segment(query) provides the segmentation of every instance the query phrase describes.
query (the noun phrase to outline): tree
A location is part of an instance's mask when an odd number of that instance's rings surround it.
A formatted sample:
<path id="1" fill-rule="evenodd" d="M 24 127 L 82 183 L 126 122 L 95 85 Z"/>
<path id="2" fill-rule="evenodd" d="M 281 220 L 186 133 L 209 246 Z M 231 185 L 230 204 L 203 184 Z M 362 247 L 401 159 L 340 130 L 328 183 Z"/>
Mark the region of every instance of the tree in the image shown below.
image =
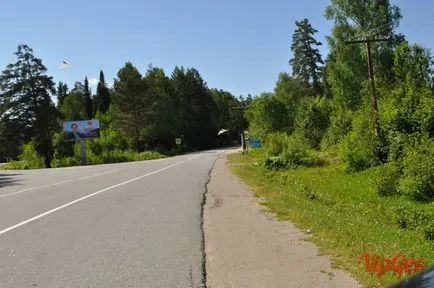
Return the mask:
<path id="1" fill-rule="evenodd" d="M 322 45 L 322 43 L 318 41 L 313 37 L 318 31 L 311 26 L 308 19 L 305 19 L 301 21 L 296 21 L 296 25 L 297 27 L 293 35 L 291 49 L 293 53 L 293 57 L 289 62 L 292 66 L 292 71 L 293 77 L 301 79 L 308 83 L 312 83 L 315 93 L 321 93 L 320 72 L 319 64 L 324 64 L 324 63 L 318 49 L 313 47 Z"/>
<path id="2" fill-rule="evenodd" d="M 88 120 L 93 118 L 93 104 L 91 96 L 91 92 L 89 87 L 89 83 L 87 77 L 85 77 L 84 84 L 83 94 L 85 110 L 85 114 Z"/>
<path id="3" fill-rule="evenodd" d="M 285 132 L 292 133 L 295 128 L 295 119 L 298 111 L 300 100 L 305 97 L 313 94 L 312 87 L 307 83 L 301 79 L 291 77 L 288 73 L 280 73 L 274 90 L 274 97 L 281 102 L 285 106 L 287 113 L 287 118 L 285 122 L 281 122 L 286 126 L 281 129 L 286 129 Z"/>
<path id="4" fill-rule="evenodd" d="M 379 38 L 387 38 L 392 40 L 388 42 L 372 43 L 374 69 L 378 78 L 383 78 L 389 85 L 393 80 L 393 74 L 391 73 L 393 64 L 393 49 L 401 44 L 404 40 L 403 34 L 396 34 L 394 31 L 399 25 L 402 16 L 399 7 L 390 4 L 390 0 L 361 1 L 343 0 L 332 0 L 330 5 L 326 9 L 326 18 L 329 20 L 334 20 L 335 24 L 333 28 L 334 39 L 339 41 L 362 37 Z M 365 46 L 358 46 L 358 52 L 351 55 L 361 54 L 365 62 L 366 60 Z M 346 31 L 346 35 L 342 35 L 342 27 Z M 342 38 L 336 35 L 341 33 Z M 355 65 L 354 69 L 360 68 Z"/>
<path id="5" fill-rule="evenodd" d="M 137 151 L 139 151 L 141 143 L 143 140 L 144 133 L 149 124 L 148 123 L 152 109 L 152 99 L 150 99 L 148 91 L 148 85 L 138 70 L 129 61 L 119 71 L 114 83 L 114 92 L 113 97 L 115 116 L 115 120 L 121 129 L 127 134 L 132 136 Z"/>
<path id="6" fill-rule="evenodd" d="M 174 92 L 175 102 L 179 110 L 178 117 L 180 133 L 185 136 L 186 144 L 195 149 L 206 149 L 214 146 L 217 134 L 217 107 L 205 82 L 197 70 L 192 67 L 186 70 L 182 67 L 175 67 L 171 79 Z"/>
<path id="7" fill-rule="evenodd" d="M 83 100 L 83 94 L 78 91 L 72 91 L 72 92 L 68 94 L 65 98 L 61 107 L 60 106 L 60 110 L 64 116 L 67 121 L 72 121 L 85 120 L 86 117 L 85 104 Z"/>
<path id="8" fill-rule="evenodd" d="M 1 98 L 8 99 L 10 107 L 7 112 L 2 114 L 2 121 L 8 125 L 12 125 L 23 134 L 23 140 L 28 141 L 33 138 L 35 143 L 36 150 L 40 156 L 44 157 L 45 166 L 50 167 L 53 152 L 52 143 L 52 137 L 54 132 L 57 128 L 57 121 L 59 114 L 52 101 L 51 96 L 55 91 L 53 79 L 45 74 L 47 69 L 42 63 L 42 61 L 33 55 L 33 50 L 26 45 L 19 45 L 15 54 L 18 61 L 13 64 L 9 64 L 0 76 Z"/>
<path id="9" fill-rule="evenodd" d="M 59 108 L 62 106 L 64 98 L 65 98 L 68 93 L 68 89 L 69 91 L 67 84 L 60 81 L 56 90 L 57 102 L 57 107 Z"/>
<path id="10" fill-rule="evenodd" d="M 242 112 L 232 109 L 236 107 L 241 106 L 237 99 L 229 92 L 223 90 L 211 89 L 212 96 L 214 101 L 217 105 L 218 109 L 217 125 L 218 129 L 224 129 L 229 130 L 225 134 L 218 136 L 219 142 L 221 144 L 231 144 L 233 140 L 239 140 L 239 123 L 240 119 L 238 113 Z M 251 95 L 248 95 L 247 98 L 251 99 Z M 245 129 L 248 125 L 243 125 Z"/>
<path id="11" fill-rule="evenodd" d="M 179 112 L 179 108 L 176 103 L 175 94 L 169 78 L 166 75 L 163 69 L 150 65 L 147 70 L 145 77 L 145 80 L 148 85 L 148 90 L 154 102 L 152 118 L 149 124 L 151 125 L 149 141 L 148 146 L 156 148 L 156 147 L 169 149 L 175 147 L 174 139 L 180 135 L 181 131 L 179 128 L 179 120 L 177 116 Z"/>
<path id="12" fill-rule="evenodd" d="M 106 113 L 109 108 L 111 103 L 111 99 L 109 91 L 106 84 L 103 71 L 100 71 L 99 81 L 97 86 L 96 101 L 99 105 L 97 108 L 100 112 L 105 113 Z"/>
<path id="13" fill-rule="evenodd" d="M 289 130 L 288 112 L 284 104 L 280 101 L 271 93 L 264 93 L 253 100 L 250 106 L 246 111 L 246 116 L 250 124 L 249 131 L 262 140 L 266 140 L 268 134 L 276 132 L 285 132 Z"/>

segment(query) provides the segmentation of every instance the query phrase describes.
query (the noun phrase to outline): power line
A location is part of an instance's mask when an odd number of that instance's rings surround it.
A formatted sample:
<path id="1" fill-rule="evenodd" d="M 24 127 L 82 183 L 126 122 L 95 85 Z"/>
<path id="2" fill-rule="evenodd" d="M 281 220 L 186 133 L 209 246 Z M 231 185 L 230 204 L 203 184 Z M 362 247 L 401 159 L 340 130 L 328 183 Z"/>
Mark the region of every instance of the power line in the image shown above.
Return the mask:
<path id="1" fill-rule="evenodd" d="M 376 90 L 374 76 L 371 51 L 371 43 L 378 42 L 383 42 L 391 40 L 389 39 L 364 39 L 362 40 L 345 41 L 344 43 L 347 44 L 354 44 L 365 43 L 367 47 L 368 65 L 369 76 L 371 87 L 371 99 L 373 107 L 374 115 L 375 135 L 378 136 L 380 135 L 380 128 L 378 116 L 378 103 Z"/>

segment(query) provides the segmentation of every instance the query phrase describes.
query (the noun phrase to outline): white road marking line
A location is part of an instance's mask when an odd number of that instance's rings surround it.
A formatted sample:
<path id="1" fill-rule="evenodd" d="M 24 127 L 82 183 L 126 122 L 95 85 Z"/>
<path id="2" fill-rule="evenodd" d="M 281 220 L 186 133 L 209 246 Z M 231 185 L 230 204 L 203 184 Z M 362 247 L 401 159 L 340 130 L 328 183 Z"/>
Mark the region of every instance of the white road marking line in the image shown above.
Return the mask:
<path id="1" fill-rule="evenodd" d="M 94 175 L 82 177 L 80 178 L 77 179 L 79 180 L 83 180 L 95 177 L 106 175 L 112 173 L 120 171 L 117 168 L 116 170 L 112 170 L 107 172 L 99 173 Z"/>
<path id="2" fill-rule="evenodd" d="M 0 199 L 1 198 L 14 195 L 19 194 L 30 191 L 39 189 L 51 187 L 71 182 L 75 180 L 83 180 L 91 178 L 108 174 L 113 173 L 118 171 L 120 170 L 112 170 L 107 172 L 95 174 L 96 175 L 87 176 L 76 179 L 68 180 L 54 183 L 41 186 L 33 187 L 29 188 L 14 192 L 8 193 L 9 194 L 0 195 Z"/>
<path id="3" fill-rule="evenodd" d="M 49 184 L 41 186 L 33 187 L 18 191 L 2 195 L 0 195 L 0 199 L 1 198 L 8 196 L 14 195 L 34 190 L 39 189 L 50 187 L 62 184 L 67 183 L 74 181 L 75 180 L 66 180 L 68 181 L 56 182 L 58 183 Z"/>
<path id="4" fill-rule="evenodd" d="M 9 227 L 5 229 L 0 231 L 0 235 L 1 235 L 25 225 L 55 212 L 63 209 L 74 204 L 82 201 L 89 198 L 105 192 L 124 185 L 138 180 L 163 171 L 183 163 L 190 160 L 184 160 L 171 165 L 167 166 L 163 168 L 140 176 L 120 183 L 106 188 L 85 196 L 55 208 L 40 214 L 36 216 Z M 191 160 L 200 156 L 200 155 L 189 159 Z"/>

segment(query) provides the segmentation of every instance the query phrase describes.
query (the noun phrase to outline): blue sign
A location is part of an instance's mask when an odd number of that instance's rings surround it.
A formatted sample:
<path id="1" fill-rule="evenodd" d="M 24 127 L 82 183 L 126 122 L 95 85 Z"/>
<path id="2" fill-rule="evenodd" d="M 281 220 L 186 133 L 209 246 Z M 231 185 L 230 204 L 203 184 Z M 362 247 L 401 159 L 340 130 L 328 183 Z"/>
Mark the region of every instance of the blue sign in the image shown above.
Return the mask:
<path id="1" fill-rule="evenodd" d="M 259 139 L 250 138 L 249 141 L 249 147 L 254 148 L 260 148 L 262 145 Z"/>

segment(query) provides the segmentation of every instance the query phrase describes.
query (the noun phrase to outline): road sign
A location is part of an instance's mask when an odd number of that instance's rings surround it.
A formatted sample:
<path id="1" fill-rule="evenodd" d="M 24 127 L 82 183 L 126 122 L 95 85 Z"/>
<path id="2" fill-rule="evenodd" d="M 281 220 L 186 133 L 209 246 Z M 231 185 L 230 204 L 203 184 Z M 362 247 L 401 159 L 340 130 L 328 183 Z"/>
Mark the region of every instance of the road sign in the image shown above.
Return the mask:
<path id="1" fill-rule="evenodd" d="M 180 145 L 181 143 L 181 138 L 176 138 L 175 141 L 177 145 Z"/>

